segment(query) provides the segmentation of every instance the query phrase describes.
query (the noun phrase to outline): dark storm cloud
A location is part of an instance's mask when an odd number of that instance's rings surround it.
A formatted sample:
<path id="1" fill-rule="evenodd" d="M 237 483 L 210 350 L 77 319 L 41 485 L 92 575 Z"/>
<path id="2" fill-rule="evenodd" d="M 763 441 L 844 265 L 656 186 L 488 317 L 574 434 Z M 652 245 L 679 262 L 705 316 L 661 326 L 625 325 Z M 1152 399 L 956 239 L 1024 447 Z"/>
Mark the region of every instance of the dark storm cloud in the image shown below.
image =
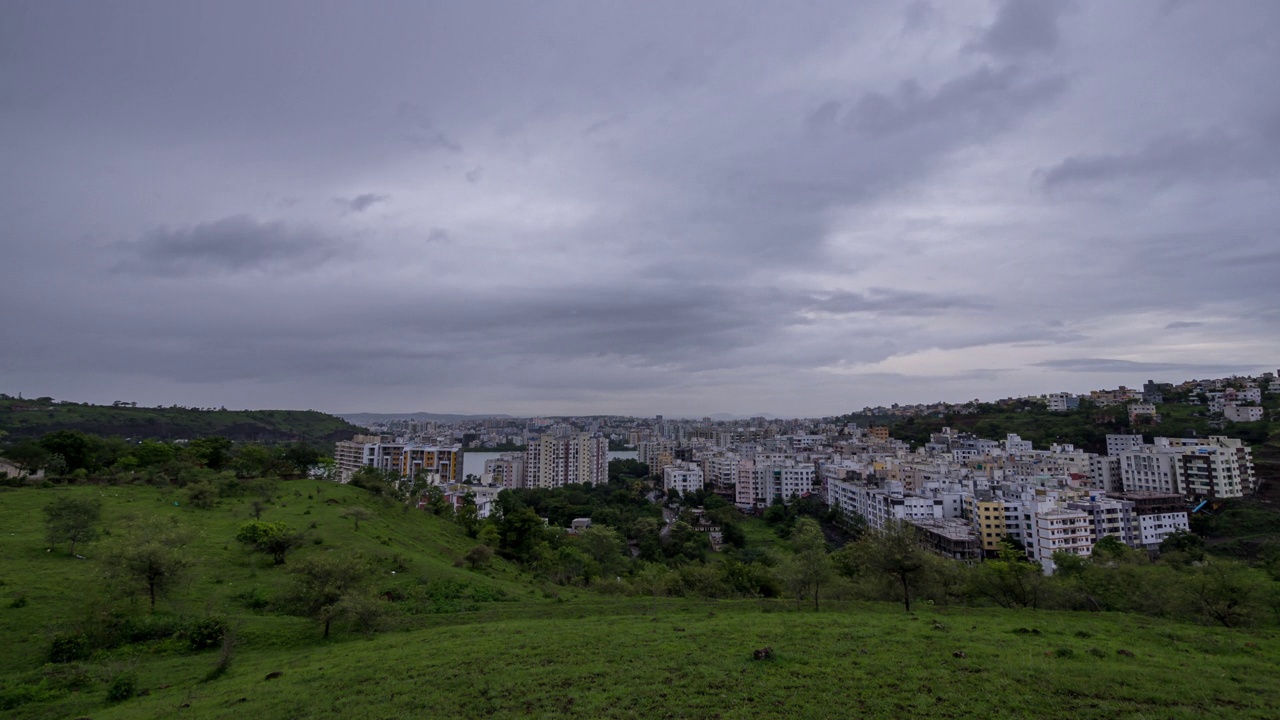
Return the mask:
<path id="1" fill-rule="evenodd" d="M 407 4 L 372 12 L 351 3 L 220 3 L 207 7 L 10 3 L 0 8 L 0 137 L 8 138 L 0 181 L 0 323 L 6 328 L 5 381 L 79 399 L 154 393 L 153 402 L 472 412 L 615 412 L 828 414 L 871 403 L 1038 394 L 1090 373 L 1205 372 L 1277 351 L 1280 258 L 1274 246 L 1280 113 L 1264 89 L 1280 71 L 1273 35 L 1277 3 L 1102 3 L 966 0 L 888 4 L 829 2 L 743 8 L 733 3 L 548 3 Z M 175 278 L 197 303 L 174 302 Z"/>
<path id="2" fill-rule="evenodd" d="M 185 228 L 160 227 L 145 233 L 139 240 L 122 244 L 116 248 L 122 257 L 114 267 L 119 271 L 159 276 L 236 272 L 255 270 L 294 271 L 316 267 L 337 253 L 337 242 L 317 232 L 294 229 L 277 222 L 260 222 L 246 215 L 237 215 Z"/>
<path id="3" fill-rule="evenodd" d="M 1043 171 L 1040 178 L 1047 189 L 1118 181 L 1136 181 L 1162 186 L 1182 181 L 1203 182 L 1216 178 L 1231 177 L 1266 177 L 1280 174 L 1280 139 L 1259 135 L 1248 137 L 1231 136 L 1219 130 L 1188 136 L 1162 137 L 1134 152 L 1070 157 Z"/>
<path id="4" fill-rule="evenodd" d="M 874 136 L 901 133 L 923 124 L 935 124 L 976 129 L 993 125 L 1001 126 L 1031 107 L 1044 102 L 1061 93 L 1067 84 L 1064 78 L 1055 77 L 1026 79 L 1017 68 L 994 69 L 985 65 L 974 71 L 949 80 L 931 94 L 924 91 L 915 80 L 905 81 L 891 94 L 875 92 L 864 95 L 849 115 L 849 123 L 858 130 Z"/>
<path id="5" fill-rule="evenodd" d="M 1047 52 L 1055 49 L 1059 43 L 1058 17 L 1066 7 L 1065 0 L 1003 0 L 995 20 L 983 33 L 973 47 L 1001 56 L 1022 57 L 1030 54 Z"/>
<path id="6" fill-rule="evenodd" d="M 374 205 L 388 200 L 390 196 L 373 193 L 364 193 L 349 199 L 343 198 L 338 199 L 338 202 L 353 212 L 363 212 Z"/>

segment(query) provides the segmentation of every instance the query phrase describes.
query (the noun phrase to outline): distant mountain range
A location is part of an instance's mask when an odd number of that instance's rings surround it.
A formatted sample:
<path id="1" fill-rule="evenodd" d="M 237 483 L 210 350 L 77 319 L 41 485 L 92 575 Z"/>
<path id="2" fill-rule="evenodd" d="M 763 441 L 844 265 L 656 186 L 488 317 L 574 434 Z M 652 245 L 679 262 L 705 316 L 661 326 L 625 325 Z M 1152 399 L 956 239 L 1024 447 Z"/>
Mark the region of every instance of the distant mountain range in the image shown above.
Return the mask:
<path id="1" fill-rule="evenodd" d="M 475 415 L 416 412 L 414 413 L 337 413 L 337 416 L 355 425 L 366 426 L 376 423 L 397 420 L 413 420 L 421 422 L 431 421 L 441 423 L 450 423 L 468 420 L 480 420 L 496 418 L 511 418 L 511 415 L 495 414 Z"/>

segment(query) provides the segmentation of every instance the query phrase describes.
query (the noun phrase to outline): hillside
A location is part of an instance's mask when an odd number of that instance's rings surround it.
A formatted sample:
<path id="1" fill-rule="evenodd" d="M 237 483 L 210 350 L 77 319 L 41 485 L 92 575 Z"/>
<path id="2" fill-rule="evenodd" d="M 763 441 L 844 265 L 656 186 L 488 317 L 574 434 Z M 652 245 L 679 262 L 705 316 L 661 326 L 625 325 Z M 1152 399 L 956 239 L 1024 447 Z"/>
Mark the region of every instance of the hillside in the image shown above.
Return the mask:
<path id="1" fill-rule="evenodd" d="M 271 442 L 302 441 L 317 445 L 346 439 L 365 430 L 338 417 L 316 411 L 282 410 L 249 410 L 237 411 L 216 409 L 127 407 L 106 406 L 60 402 L 47 398 L 20 400 L 3 396 L 0 401 L 0 442 L 36 437 L 58 430 L 76 430 L 97 435 L 160 440 L 190 439 L 220 435 L 234 441 Z"/>
<path id="2" fill-rule="evenodd" d="M 1271 623 L 1246 630 L 1211 628 L 1136 615 L 914 605 L 908 614 L 898 604 L 831 600 L 817 613 L 793 600 L 708 599 L 610 596 L 548 583 L 498 559 L 476 570 L 459 562 L 476 545 L 455 522 L 378 498 L 359 488 L 312 481 L 247 482 L 203 510 L 188 505 L 188 490 L 137 485 L 98 485 L 0 490 L 4 561 L 0 574 L 0 709 L 6 717 L 199 718 L 582 717 L 903 717 L 1199 717 L 1226 706 L 1234 717 L 1274 718 L 1280 711 L 1280 691 L 1268 675 L 1280 653 L 1280 635 Z M 370 591 L 389 611 L 380 635 L 363 635 L 352 621 L 338 621 L 332 637 L 323 640 L 318 621 L 288 614 L 274 603 L 306 562 L 355 551 L 370 559 L 376 571 Z M 148 614 L 145 594 L 111 595 L 103 579 L 111 541 L 149 518 L 175 521 L 191 535 L 183 554 L 193 567 L 188 580 Z M 71 558 L 64 542 L 51 549 L 45 540 L 42 508 L 59 498 L 96 498 L 103 503 L 104 540 L 76 550 L 87 559 Z M 251 518 L 254 501 L 263 503 L 262 519 L 306 531 L 306 540 L 280 567 L 234 540 L 237 530 Z M 214 672 L 224 655 L 217 647 L 197 651 L 168 630 L 203 618 L 226 619 L 236 639 L 223 673 Z M 76 661 L 48 663 L 54 639 L 102 632 L 119 627 L 128 637 Z M 786 547 L 762 520 L 745 522 L 748 545 L 757 554 Z M 111 703 L 106 695 L 123 677 L 136 681 L 136 696 Z M 366 512 L 358 530 L 347 512 L 355 506 Z M 772 647 L 773 658 L 755 662 L 752 650 Z M 1186 675 L 1194 667 L 1195 684 L 1170 681 Z"/>

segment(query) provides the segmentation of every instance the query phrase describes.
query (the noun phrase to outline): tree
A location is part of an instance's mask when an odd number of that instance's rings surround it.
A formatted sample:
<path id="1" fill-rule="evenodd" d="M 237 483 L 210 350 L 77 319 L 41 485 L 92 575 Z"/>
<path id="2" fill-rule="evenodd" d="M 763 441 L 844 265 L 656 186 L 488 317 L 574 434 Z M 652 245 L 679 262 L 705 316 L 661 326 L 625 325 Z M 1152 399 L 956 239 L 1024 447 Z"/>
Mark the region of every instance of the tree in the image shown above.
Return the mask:
<path id="1" fill-rule="evenodd" d="M 26 441 L 7 448 L 0 454 L 15 465 L 21 474 L 28 474 L 38 471 L 49 459 L 51 453 L 41 445 L 32 441 Z"/>
<path id="2" fill-rule="evenodd" d="M 311 445 L 297 441 L 286 448 L 282 455 L 282 460 L 299 476 L 306 475 L 311 468 L 319 463 L 322 457 L 320 452 Z"/>
<path id="3" fill-rule="evenodd" d="M 1091 553 L 1094 558 L 1098 560 L 1117 560 L 1125 557 L 1130 550 L 1116 535 L 1106 535 L 1097 541 L 1094 545 Z"/>
<path id="4" fill-rule="evenodd" d="M 1034 608 L 1038 605 L 1040 594 L 1046 582 L 1046 576 L 1039 565 L 1027 561 L 1025 555 L 1011 545 L 1001 542 L 997 558 L 985 561 L 977 568 L 974 578 L 975 588 L 978 594 L 988 597 L 1004 608 Z"/>
<path id="5" fill-rule="evenodd" d="M 294 530 L 286 524 L 281 522 L 271 523 L 259 521 L 252 521 L 241 526 L 236 536 L 237 540 L 249 546 L 254 550 L 272 556 L 275 565 L 283 565 L 288 552 L 302 544 L 305 539 L 303 533 Z"/>
<path id="6" fill-rule="evenodd" d="M 802 518 L 797 522 L 791 538 L 794 554 L 788 563 L 787 574 L 799 600 L 805 594 L 812 592 L 815 610 L 819 610 L 819 599 L 821 586 L 830 578 L 832 571 L 832 563 L 827 550 L 826 541 L 819 524 L 810 518 Z"/>
<path id="7" fill-rule="evenodd" d="M 372 512 L 365 508 L 360 506 L 351 506 L 346 508 L 340 513 L 340 517 L 351 519 L 354 521 L 354 530 L 358 532 L 361 521 L 366 521 L 370 520 L 375 516 Z"/>
<path id="8" fill-rule="evenodd" d="M 227 468 L 231 460 L 232 441 L 219 435 L 192 440 L 185 448 L 187 454 L 199 463 L 214 471 L 221 471 Z"/>
<path id="9" fill-rule="evenodd" d="M 1205 544 L 1203 538 L 1190 532 L 1182 531 L 1177 531 L 1167 536 L 1160 544 L 1160 554 L 1178 553 L 1184 555 L 1190 560 L 1203 560 L 1205 553 L 1204 548 Z"/>
<path id="10" fill-rule="evenodd" d="M 912 595 L 917 593 L 927 576 L 932 558 L 919 542 L 915 528 L 905 521 L 889 521 L 882 530 L 872 530 L 856 543 L 857 563 L 860 568 L 884 576 L 897 587 L 905 609 L 909 612 Z"/>
<path id="11" fill-rule="evenodd" d="M 169 594 L 185 580 L 192 565 L 183 552 L 191 536 L 178 525 L 176 518 L 153 518 L 149 520 L 127 524 L 129 529 L 117 537 L 108 548 L 104 562 L 109 577 L 128 594 L 143 593 L 149 598 L 150 608 L 154 613 L 157 600 Z"/>
<path id="12" fill-rule="evenodd" d="M 69 553 L 74 556 L 77 543 L 90 541 L 97 537 L 98 531 L 95 527 L 101 517 L 101 501 L 95 498 L 61 496 L 43 508 L 46 518 L 46 536 L 51 545 L 67 540 L 70 544 Z"/>
<path id="13" fill-rule="evenodd" d="M 463 502 L 455 514 L 455 521 L 463 528 L 466 535 L 470 538 L 476 538 L 481 520 L 480 521 L 474 493 L 469 491 L 463 496 Z"/>
<path id="14" fill-rule="evenodd" d="M 1192 603 L 1205 618 L 1229 628 L 1249 623 L 1256 609 L 1257 601 L 1262 596 L 1264 588 L 1260 580 L 1248 566 L 1240 562 L 1215 558 L 1188 575 L 1184 581 L 1183 590 L 1189 597 Z"/>
<path id="15" fill-rule="evenodd" d="M 573 544 L 594 560 L 600 567 L 600 571 L 603 575 L 616 574 L 622 571 L 624 542 L 617 532 L 610 528 L 602 525 L 593 525 L 583 531 L 572 540 Z"/>
<path id="16" fill-rule="evenodd" d="M 472 570 L 487 566 L 492 559 L 494 552 L 491 547 L 482 544 L 474 547 L 464 555 L 464 560 Z"/>
<path id="17" fill-rule="evenodd" d="M 80 469 L 91 471 L 98 469 L 98 464 L 95 451 L 98 443 L 98 438 L 73 430 L 61 430 L 44 435 L 38 443 L 51 455 L 60 455 L 65 462 L 65 470 L 74 471 Z"/>
<path id="18" fill-rule="evenodd" d="M 366 588 L 371 571 L 367 562 L 358 555 L 329 554 L 310 557 L 298 562 L 290 571 L 293 582 L 285 597 L 286 604 L 305 615 L 323 623 L 323 638 L 329 638 L 331 622 L 347 613 L 358 603 L 358 599 Z"/>
<path id="19" fill-rule="evenodd" d="M 440 486 L 432 484 L 427 487 L 424 497 L 426 509 L 436 515 L 443 515 L 448 513 L 451 507 Z"/>

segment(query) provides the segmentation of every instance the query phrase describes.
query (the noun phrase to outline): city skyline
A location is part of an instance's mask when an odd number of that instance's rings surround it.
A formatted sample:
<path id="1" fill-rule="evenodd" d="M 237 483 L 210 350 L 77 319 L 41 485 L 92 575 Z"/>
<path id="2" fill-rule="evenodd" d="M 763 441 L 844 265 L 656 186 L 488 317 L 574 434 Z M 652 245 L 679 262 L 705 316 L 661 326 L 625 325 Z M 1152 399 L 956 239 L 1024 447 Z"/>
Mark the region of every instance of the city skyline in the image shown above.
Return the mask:
<path id="1" fill-rule="evenodd" d="M 1 391 L 88 401 L 358 412 L 701 417 L 714 414 L 825 417 L 892 403 L 954 402 L 1274 370 L 1280 351 L 1280 258 L 1273 234 L 1280 218 L 1280 99 L 1265 91 L 1280 70 L 1280 6 L 1263 1 L 1208 5 L 1171 2 L 1098 3 L 965 0 L 751 7 L 713 3 L 362 6 L 338 3 L 123 6 L 13 2 L 0 9 L 0 126 L 5 138 L 0 249 Z"/>

